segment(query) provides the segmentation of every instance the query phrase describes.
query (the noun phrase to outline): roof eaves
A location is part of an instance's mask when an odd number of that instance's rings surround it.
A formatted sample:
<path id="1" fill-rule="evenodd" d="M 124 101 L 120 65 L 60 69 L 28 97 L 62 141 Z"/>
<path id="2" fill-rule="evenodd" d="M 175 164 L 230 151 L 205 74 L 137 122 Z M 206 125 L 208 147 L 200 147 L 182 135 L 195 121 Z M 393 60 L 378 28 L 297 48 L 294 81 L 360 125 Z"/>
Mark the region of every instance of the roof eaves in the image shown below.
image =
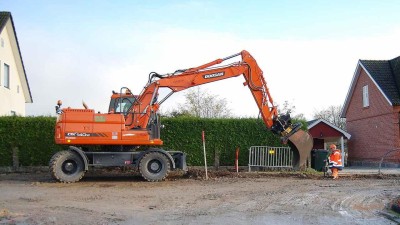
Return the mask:
<path id="1" fill-rule="evenodd" d="M 309 130 L 313 127 L 322 122 L 326 124 L 336 130 L 343 134 L 347 139 L 350 139 L 351 137 L 351 135 L 345 131 L 334 125 L 324 119 L 321 118 L 317 120 L 310 125 L 308 127 Z"/>
<path id="2" fill-rule="evenodd" d="M 313 120 L 307 121 L 307 126 L 309 126 L 313 124 L 314 122 L 318 120 L 319 119 L 315 119 Z"/>
<path id="3" fill-rule="evenodd" d="M 11 13 L 9 12 L 0 12 L 0 32 L 2 31 L 6 24 L 8 20 L 11 15 Z"/>
<path id="4" fill-rule="evenodd" d="M 354 90 L 354 88 L 356 81 L 357 80 L 360 73 L 361 65 L 360 59 L 357 64 L 357 66 L 355 72 L 354 72 L 352 80 L 346 97 L 344 106 L 343 107 L 341 115 L 341 118 L 346 118 L 346 113 L 349 105 L 350 99 L 353 94 Z"/>
<path id="5" fill-rule="evenodd" d="M 397 92 L 400 96 L 400 56 L 397 57 L 390 60 L 389 61 L 389 65 L 392 75 L 394 79 L 397 90 Z M 393 102 L 393 105 L 397 105 L 396 106 L 400 105 L 400 100 L 398 101 Z"/>
<path id="6" fill-rule="evenodd" d="M 375 80 L 371 75 L 370 73 L 365 67 L 362 62 L 362 60 L 360 60 L 360 64 L 363 69 L 375 85 L 381 93 L 385 98 L 389 104 L 393 106 L 393 104 L 386 94 L 385 93 L 378 84 Z"/>
<path id="7" fill-rule="evenodd" d="M 322 118 L 318 118 L 320 119 L 316 119 L 308 122 L 310 122 L 310 124 L 308 125 L 308 129 L 310 129 L 322 121 Z"/>

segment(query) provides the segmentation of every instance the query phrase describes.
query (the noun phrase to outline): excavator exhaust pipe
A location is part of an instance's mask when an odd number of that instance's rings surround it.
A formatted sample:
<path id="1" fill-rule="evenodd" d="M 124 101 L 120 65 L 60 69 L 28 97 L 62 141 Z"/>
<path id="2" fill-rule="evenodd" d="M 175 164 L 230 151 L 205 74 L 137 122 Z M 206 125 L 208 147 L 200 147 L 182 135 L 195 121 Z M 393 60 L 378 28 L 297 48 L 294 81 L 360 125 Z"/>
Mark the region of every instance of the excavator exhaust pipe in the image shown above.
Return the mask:
<path id="1" fill-rule="evenodd" d="M 308 157 L 310 156 L 313 145 L 313 139 L 311 135 L 307 132 L 303 130 L 299 129 L 288 137 L 288 143 L 291 148 L 293 152 L 293 168 L 297 170 L 302 169 L 304 169 L 306 165 L 305 164 Z"/>

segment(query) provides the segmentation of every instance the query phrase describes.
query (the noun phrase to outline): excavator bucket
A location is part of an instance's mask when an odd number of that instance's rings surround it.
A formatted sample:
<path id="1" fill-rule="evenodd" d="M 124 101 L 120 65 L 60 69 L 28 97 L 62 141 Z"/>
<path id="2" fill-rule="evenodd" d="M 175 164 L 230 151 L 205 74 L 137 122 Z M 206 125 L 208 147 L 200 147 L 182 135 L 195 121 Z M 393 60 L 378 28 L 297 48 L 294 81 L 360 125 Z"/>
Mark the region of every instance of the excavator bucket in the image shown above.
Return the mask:
<path id="1" fill-rule="evenodd" d="M 307 159 L 311 152 L 313 145 L 313 139 L 311 135 L 307 132 L 303 130 L 299 129 L 299 130 L 292 134 L 288 137 L 288 143 L 291 148 L 293 152 L 293 167 L 296 169 L 300 169 L 305 168 L 305 164 Z"/>

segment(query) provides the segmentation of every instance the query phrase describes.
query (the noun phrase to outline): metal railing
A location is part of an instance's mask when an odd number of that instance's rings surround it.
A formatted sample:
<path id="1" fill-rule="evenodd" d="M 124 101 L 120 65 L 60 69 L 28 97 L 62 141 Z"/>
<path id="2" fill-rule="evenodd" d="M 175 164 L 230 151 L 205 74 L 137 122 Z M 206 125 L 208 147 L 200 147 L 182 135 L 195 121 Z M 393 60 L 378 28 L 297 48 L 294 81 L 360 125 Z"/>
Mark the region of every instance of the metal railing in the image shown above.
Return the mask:
<path id="1" fill-rule="evenodd" d="M 390 150 L 383 155 L 380 161 L 379 166 L 378 174 L 382 174 L 381 170 L 382 166 L 383 163 L 385 158 L 389 155 L 394 152 L 400 152 L 400 149 L 392 149 L 394 150 Z"/>
<path id="2" fill-rule="evenodd" d="M 286 168 L 288 169 L 293 168 L 293 153 L 289 147 L 280 147 L 258 146 L 252 146 L 249 150 L 249 172 L 251 172 L 252 167 L 265 168 Z"/>

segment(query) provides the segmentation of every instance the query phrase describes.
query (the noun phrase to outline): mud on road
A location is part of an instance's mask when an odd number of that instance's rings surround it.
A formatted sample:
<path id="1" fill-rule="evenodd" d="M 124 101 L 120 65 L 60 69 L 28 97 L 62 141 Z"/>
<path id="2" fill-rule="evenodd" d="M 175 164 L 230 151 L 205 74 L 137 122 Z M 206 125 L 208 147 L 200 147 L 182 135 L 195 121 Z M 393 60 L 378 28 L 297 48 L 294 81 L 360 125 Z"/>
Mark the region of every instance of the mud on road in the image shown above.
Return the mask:
<path id="1" fill-rule="evenodd" d="M 234 173 L 226 172 L 210 173 L 211 179 L 204 181 L 202 172 L 192 171 L 184 177 L 179 174 L 173 175 L 163 182 L 150 183 L 137 176 L 132 176 L 109 174 L 87 174 L 83 180 L 77 183 L 69 184 L 58 183 L 51 179 L 49 173 L 19 174 L 0 174 L 0 224 L 330 224 L 397 224 L 383 215 L 390 202 L 400 195 L 400 177 L 344 177 L 339 180 L 331 180 L 318 175 L 285 175 L 273 173 L 242 173 L 238 176 Z"/>

